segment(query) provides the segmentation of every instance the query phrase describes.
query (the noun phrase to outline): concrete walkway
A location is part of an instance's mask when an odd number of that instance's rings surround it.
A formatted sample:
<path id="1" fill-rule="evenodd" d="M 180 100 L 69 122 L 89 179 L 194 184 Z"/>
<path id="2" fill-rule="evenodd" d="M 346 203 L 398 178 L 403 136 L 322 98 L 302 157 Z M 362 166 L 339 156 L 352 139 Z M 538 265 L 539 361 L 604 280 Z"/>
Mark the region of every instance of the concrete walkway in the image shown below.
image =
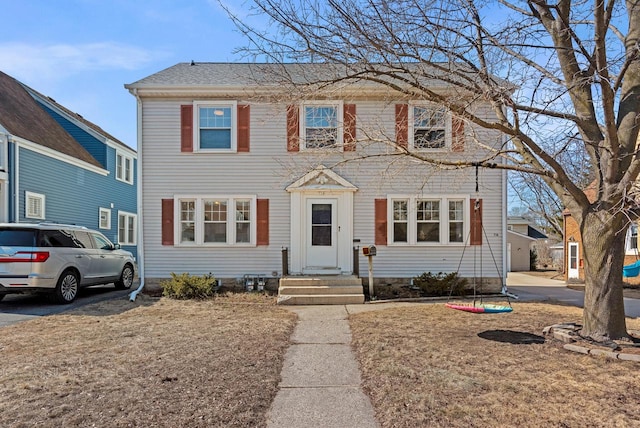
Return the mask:
<path id="1" fill-rule="evenodd" d="M 287 352 L 281 374 L 280 388 L 267 416 L 267 428 L 311 428 L 315 427 L 332 428 L 367 428 L 379 426 L 374 416 L 374 411 L 369 399 L 362 390 L 359 367 L 351 348 L 351 331 L 347 320 L 348 312 L 345 306 L 303 306 L 287 308 L 298 314 L 299 320 L 292 337 L 293 343 Z"/>

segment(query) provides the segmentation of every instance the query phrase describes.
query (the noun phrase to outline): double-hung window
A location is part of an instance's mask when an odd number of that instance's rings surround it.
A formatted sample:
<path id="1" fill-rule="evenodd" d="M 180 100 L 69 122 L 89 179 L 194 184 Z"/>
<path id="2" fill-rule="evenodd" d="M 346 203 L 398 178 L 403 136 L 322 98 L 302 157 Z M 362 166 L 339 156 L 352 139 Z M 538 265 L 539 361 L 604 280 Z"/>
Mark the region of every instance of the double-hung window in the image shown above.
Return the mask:
<path id="1" fill-rule="evenodd" d="M 177 197 L 177 205 L 179 211 L 175 218 L 179 219 L 177 226 L 177 241 L 184 245 L 203 245 L 207 246 L 226 245 L 255 245 L 256 239 L 256 196 L 218 196 Z"/>
<path id="2" fill-rule="evenodd" d="M 136 245 L 136 224 L 137 218 L 136 214 L 120 211 L 118 213 L 118 243 L 122 245 Z"/>
<path id="3" fill-rule="evenodd" d="M 118 151 L 116 153 L 116 179 L 133 185 L 133 157 Z"/>
<path id="4" fill-rule="evenodd" d="M 111 210 L 106 208 L 99 208 L 99 228 L 102 229 L 111 229 Z"/>
<path id="5" fill-rule="evenodd" d="M 301 117 L 303 135 L 302 136 L 302 148 L 307 150 L 330 149 L 339 149 L 342 145 L 342 104 L 337 102 L 335 103 L 310 103 L 304 104 L 301 110 L 302 119 Z"/>
<path id="6" fill-rule="evenodd" d="M 221 152 L 235 152 L 237 148 L 237 144 L 236 140 L 237 134 L 236 120 L 237 102 L 213 102 L 197 102 L 193 104 L 196 112 L 194 116 L 195 124 L 194 128 L 195 132 L 194 139 L 198 151 Z"/>
<path id="7" fill-rule="evenodd" d="M 420 197 L 404 195 L 389 196 L 390 215 L 393 220 L 389 225 L 390 245 L 440 245 L 463 244 L 469 229 L 469 218 L 464 214 L 468 212 L 469 200 L 467 196 L 446 196 Z"/>
<path id="8" fill-rule="evenodd" d="M 423 150 L 444 149 L 449 145 L 447 131 L 448 116 L 444 107 L 435 105 L 412 105 L 410 109 L 409 123 L 411 124 L 410 140 L 414 149 Z"/>

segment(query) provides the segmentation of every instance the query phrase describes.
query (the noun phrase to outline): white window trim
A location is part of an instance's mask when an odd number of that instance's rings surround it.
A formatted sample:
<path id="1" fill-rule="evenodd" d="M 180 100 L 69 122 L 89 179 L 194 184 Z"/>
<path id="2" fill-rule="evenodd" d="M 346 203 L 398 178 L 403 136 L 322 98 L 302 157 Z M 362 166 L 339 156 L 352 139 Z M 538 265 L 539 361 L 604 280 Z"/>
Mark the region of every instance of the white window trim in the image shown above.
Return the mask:
<path id="1" fill-rule="evenodd" d="M 470 225 L 470 220 L 469 216 L 470 208 L 470 199 L 469 195 L 460 195 L 452 194 L 442 195 L 438 194 L 430 195 L 391 194 L 387 196 L 387 226 L 388 246 L 465 246 L 469 237 Z M 417 200 L 436 200 L 440 201 L 440 242 L 417 242 Z M 462 242 L 449 242 L 449 217 L 448 200 L 463 200 L 463 238 Z M 408 201 L 407 212 L 407 242 L 394 242 L 393 225 L 394 227 L 393 210 L 393 200 L 404 200 Z"/>
<path id="2" fill-rule="evenodd" d="M 174 198 L 174 238 L 175 246 L 184 247 L 252 247 L 256 246 L 257 222 L 257 195 L 176 195 Z M 204 242 L 204 223 L 203 208 L 205 200 L 227 200 L 227 243 L 220 243 Z M 250 242 L 236 243 L 236 235 L 235 200 L 250 200 Z M 194 232 L 195 238 L 194 242 L 181 242 L 181 201 L 195 201 L 195 207 Z"/>
<path id="3" fill-rule="evenodd" d="M 408 149 L 423 152 L 446 152 L 451 150 L 452 142 L 452 124 L 450 111 L 442 106 L 434 103 L 412 101 L 409 102 L 408 121 Z M 445 144 L 443 148 L 416 148 L 414 142 L 414 107 L 433 108 L 444 108 L 445 112 Z"/>
<path id="4" fill-rule="evenodd" d="M 208 100 L 206 101 L 194 101 L 193 104 L 194 111 L 193 118 L 193 140 L 194 144 L 193 151 L 203 153 L 237 153 L 237 101 L 221 100 Z M 200 148 L 200 107 L 231 107 L 231 143 L 229 149 L 204 149 Z"/>
<path id="5" fill-rule="evenodd" d="M 118 181 L 124 182 L 133 185 L 134 179 L 134 158 L 128 154 L 120 150 L 116 150 L 116 163 L 115 176 Z M 130 179 L 126 180 L 125 168 L 126 160 L 129 160 L 131 166 L 130 173 Z M 122 176 L 118 176 L 118 159 L 120 158 L 122 162 L 121 169 Z"/>
<path id="6" fill-rule="evenodd" d="M 300 150 L 303 151 L 315 152 L 336 151 L 343 151 L 344 143 L 344 126 L 343 121 L 344 116 L 343 107 L 344 104 L 342 100 L 326 100 L 324 101 L 306 101 L 300 105 L 299 119 L 300 127 Z M 306 116 L 305 111 L 307 106 L 312 107 L 317 107 L 328 106 L 336 108 L 337 122 L 337 141 L 335 147 L 319 148 L 306 148 Z"/>
<path id="7" fill-rule="evenodd" d="M 43 220 L 46 218 L 45 212 L 45 205 L 46 199 L 45 195 L 27 191 L 25 191 L 25 218 L 31 218 Z M 41 212 L 39 216 L 37 213 L 29 213 L 29 199 L 39 199 L 41 204 Z"/>
<path id="8" fill-rule="evenodd" d="M 111 209 L 99 207 L 99 229 L 106 230 L 110 230 L 111 228 Z M 103 227 L 101 220 L 102 218 L 102 214 L 105 213 L 106 215 L 107 221 L 107 225 Z"/>
<path id="9" fill-rule="evenodd" d="M 118 211 L 118 227 L 117 234 L 118 244 L 125 246 L 133 246 L 137 245 L 137 214 L 132 213 L 124 211 Z M 120 231 L 120 216 L 124 216 L 128 219 L 129 218 L 133 218 L 133 242 L 127 242 L 121 240 Z"/>
<path id="10" fill-rule="evenodd" d="M 630 255 L 637 256 L 640 254 L 638 248 L 631 248 L 631 242 L 632 226 L 631 224 L 627 230 L 627 231 L 625 239 L 625 255 Z M 640 225 L 638 225 L 638 232 L 640 232 Z M 639 241 L 636 241 L 636 246 L 638 242 Z"/>

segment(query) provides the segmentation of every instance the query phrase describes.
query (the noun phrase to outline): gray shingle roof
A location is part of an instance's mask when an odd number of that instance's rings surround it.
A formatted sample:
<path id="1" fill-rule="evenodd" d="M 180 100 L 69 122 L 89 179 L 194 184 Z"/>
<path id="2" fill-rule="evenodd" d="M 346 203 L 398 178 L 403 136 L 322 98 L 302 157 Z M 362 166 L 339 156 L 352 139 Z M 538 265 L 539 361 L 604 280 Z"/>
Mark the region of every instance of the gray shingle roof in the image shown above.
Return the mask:
<path id="1" fill-rule="evenodd" d="M 175 65 L 132 83 L 124 86 L 128 88 L 195 87 L 201 86 L 210 87 L 273 86 L 279 85 L 286 81 L 288 83 L 294 82 L 300 84 L 322 81 L 331 81 L 337 78 L 344 78 L 347 74 L 346 66 L 339 64 L 317 63 L 294 63 L 286 64 L 264 63 L 225 63 L 193 62 L 191 63 L 179 63 Z M 418 71 L 422 68 L 431 71 L 425 75 L 434 73 L 433 68 L 426 64 L 402 64 L 402 67 L 409 67 L 413 70 Z M 355 83 L 368 87 L 379 86 L 375 83 L 351 78 L 350 85 Z M 446 84 L 440 80 L 428 79 L 430 86 L 445 86 Z M 348 73 L 352 75 L 358 66 L 354 64 L 350 66 Z M 374 67 L 379 70 L 390 66 L 378 65 Z"/>

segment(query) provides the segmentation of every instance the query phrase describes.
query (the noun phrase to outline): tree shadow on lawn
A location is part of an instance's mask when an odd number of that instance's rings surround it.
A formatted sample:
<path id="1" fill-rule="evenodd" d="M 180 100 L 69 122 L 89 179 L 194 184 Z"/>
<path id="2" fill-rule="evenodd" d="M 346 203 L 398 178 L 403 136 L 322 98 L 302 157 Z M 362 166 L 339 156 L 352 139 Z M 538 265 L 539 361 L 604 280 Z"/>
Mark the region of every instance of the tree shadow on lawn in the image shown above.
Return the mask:
<path id="1" fill-rule="evenodd" d="M 510 330 L 487 330 L 482 332 L 478 333 L 478 337 L 488 340 L 504 343 L 519 345 L 542 344 L 546 341 L 544 337 L 530 333 Z"/>

